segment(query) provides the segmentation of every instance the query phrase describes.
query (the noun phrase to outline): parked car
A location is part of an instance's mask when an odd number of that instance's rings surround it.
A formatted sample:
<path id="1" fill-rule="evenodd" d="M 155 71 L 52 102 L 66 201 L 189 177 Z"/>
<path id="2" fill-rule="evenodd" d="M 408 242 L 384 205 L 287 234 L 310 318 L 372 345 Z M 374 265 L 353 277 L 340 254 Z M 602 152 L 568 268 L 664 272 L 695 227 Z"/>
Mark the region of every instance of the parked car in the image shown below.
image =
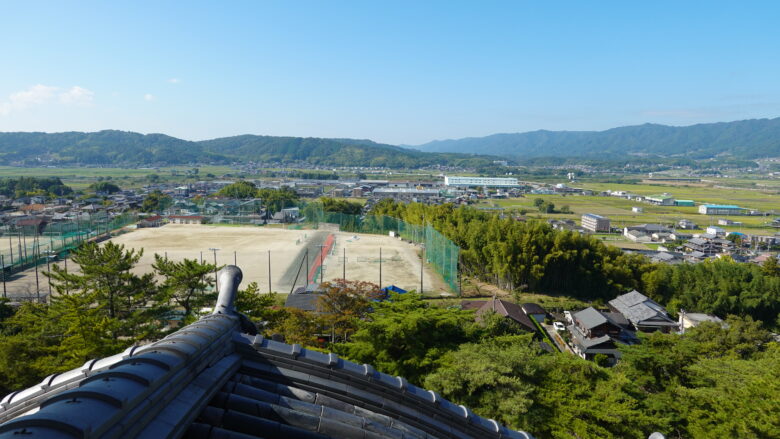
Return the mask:
<path id="1" fill-rule="evenodd" d="M 558 322 L 557 321 L 553 323 L 554 328 L 558 331 L 563 331 L 565 330 L 565 326 L 562 324 L 564 323 Z"/>

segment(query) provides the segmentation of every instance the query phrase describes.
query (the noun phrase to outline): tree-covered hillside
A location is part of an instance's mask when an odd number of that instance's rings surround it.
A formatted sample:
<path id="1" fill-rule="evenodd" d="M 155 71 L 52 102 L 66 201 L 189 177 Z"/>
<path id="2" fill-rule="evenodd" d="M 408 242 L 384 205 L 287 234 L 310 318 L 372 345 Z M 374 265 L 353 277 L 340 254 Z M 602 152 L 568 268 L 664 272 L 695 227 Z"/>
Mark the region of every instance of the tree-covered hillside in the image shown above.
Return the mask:
<path id="1" fill-rule="evenodd" d="M 487 165 L 493 160 L 483 156 L 459 154 L 435 154 L 416 151 L 389 145 L 378 144 L 367 140 L 308 138 L 246 135 L 195 142 L 160 134 L 144 134 L 111 130 L 90 133 L 75 132 L 55 133 L 28 133 L 22 132 L 0 133 L 0 164 L 14 164 L 37 165 L 45 164 L 64 165 L 130 165 L 151 164 L 174 165 L 193 163 L 228 163 L 236 161 L 305 162 L 318 165 L 337 166 L 352 166 L 403 167 L 414 168 L 436 164 L 474 167 Z"/>
<path id="2" fill-rule="evenodd" d="M 693 158 L 711 158 L 722 154 L 743 158 L 780 157 L 780 118 L 717 123 L 677 127 L 654 124 L 622 127 L 601 131 L 548 131 L 544 130 L 522 133 L 497 134 L 484 137 L 434 141 L 415 148 L 429 152 L 465 152 L 480 151 L 481 153 L 515 158 L 540 157 L 593 157 L 603 159 L 633 155 L 683 156 Z"/>

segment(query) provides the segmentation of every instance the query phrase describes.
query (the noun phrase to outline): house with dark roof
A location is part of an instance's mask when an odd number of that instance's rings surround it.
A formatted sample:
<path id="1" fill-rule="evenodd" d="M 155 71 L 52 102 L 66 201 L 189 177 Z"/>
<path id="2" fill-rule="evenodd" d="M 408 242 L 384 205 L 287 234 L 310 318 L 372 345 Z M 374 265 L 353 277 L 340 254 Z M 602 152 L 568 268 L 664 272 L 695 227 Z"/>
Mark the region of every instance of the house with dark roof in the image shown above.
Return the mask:
<path id="1" fill-rule="evenodd" d="M 664 307 L 635 290 L 617 297 L 609 302 L 609 308 L 613 311 L 622 314 L 638 331 L 649 332 L 659 330 L 663 332 L 668 332 L 677 329 L 678 323 L 669 317 Z"/>
<path id="2" fill-rule="evenodd" d="M 494 297 L 486 302 L 485 300 L 483 305 L 478 308 L 476 314 L 476 319 L 479 321 L 486 312 L 494 312 L 504 317 L 512 320 L 519 324 L 524 329 L 530 332 L 536 332 L 536 327 L 529 316 L 524 312 L 520 306 L 514 303 L 498 299 Z"/>
<path id="3" fill-rule="evenodd" d="M 434 392 L 417 387 L 401 377 L 387 375 L 366 364 L 360 365 L 340 358 L 335 354 L 316 351 L 268 339 L 259 334 L 249 319 L 237 312 L 233 304 L 242 275 L 237 266 L 227 266 L 219 274 L 219 297 L 213 313 L 157 342 L 142 346 L 134 346 L 114 356 L 90 361 L 80 368 L 50 376 L 38 385 L 9 394 L 0 400 L 0 439 L 31 438 L 201 438 L 370 439 L 389 438 L 532 439 L 531 434 L 511 430 L 493 420 L 480 417 L 467 408 L 447 401 Z"/>
<path id="4" fill-rule="evenodd" d="M 631 344 L 635 342 L 635 336 L 628 329 L 630 324 L 620 313 L 604 312 L 589 307 L 578 312 L 572 314 L 572 324 L 567 327 L 572 336 L 571 345 L 574 351 L 584 359 L 591 360 L 600 354 L 607 356 L 610 364 L 615 364 L 621 356 L 616 344 Z"/>
<path id="5" fill-rule="evenodd" d="M 525 303 L 521 305 L 521 307 L 524 313 L 535 320 L 540 323 L 544 322 L 547 315 L 546 309 L 535 303 Z"/>

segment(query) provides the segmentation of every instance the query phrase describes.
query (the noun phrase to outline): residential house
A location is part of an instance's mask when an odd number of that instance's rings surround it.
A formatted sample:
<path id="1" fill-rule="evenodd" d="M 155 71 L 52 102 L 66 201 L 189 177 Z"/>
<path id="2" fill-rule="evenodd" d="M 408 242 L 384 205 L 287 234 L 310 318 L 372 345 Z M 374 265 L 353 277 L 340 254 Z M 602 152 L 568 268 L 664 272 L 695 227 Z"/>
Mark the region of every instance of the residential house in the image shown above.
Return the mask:
<path id="1" fill-rule="evenodd" d="M 634 336 L 626 331 L 628 323 L 619 313 L 605 313 L 590 307 L 572 314 L 572 324 L 567 328 L 572 336 L 571 343 L 573 350 L 584 359 L 593 360 L 599 354 L 607 356 L 612 365 L 620 358 L 620 353 L 617 348 L 617 343 L 628 343 L 634 341 Z"/>
<path id="2" fill-rule="evenodd" d="M 688 329 L 697 326 L 703 322 L 707 321 L 714 322 L 719 324 L 723 324 L 723 320 L 716 316 L 710 314 L 698 313 L 689 313 L 681 309 L 679 313 L 679 319 L 678 323 L 680 332 L 684 333 L 686 329 Z"/>
<path id="3" fill-rule="evenodd" d="M 528 315 L 524 312 L 520 306 L 514 303 L 498 299 L 494 297 L 491 299 L 483 302 L 483 304 L 477 309 L 476 316 L 476 321 L 481 321 L 483 315 L 488 312 L 494 312 L 517 323 L 525 330 L 531 332 L 536 332 L 536 327 Z"/>
<path id="4" fill-rule="evenodd" d="M 621 313 L 631 324 L 636 330 L 647 332 L 659 330 L 663 332 L 668 332 L 676 329 L 678 324 L 669 317 L 665 309 L 660 305 L 637 291 L 635 290 L 609 301 L 609 307 L 612 311 Z"/>
<path id="5" fill-rule="evenodd" d="M 692 221 L 691 221 L 687 219 L 683 219 L 678 222 L 678 227 L 681 229 L 688 230 L 697 229 L 698 225 Z"/>
<path id="6" fill-rule="evenodd" d="M 544 322 L 547 315 L 546 309 L 535 303 L 525 303 L 520 306 L 524 313 L 540 323 Z"/>

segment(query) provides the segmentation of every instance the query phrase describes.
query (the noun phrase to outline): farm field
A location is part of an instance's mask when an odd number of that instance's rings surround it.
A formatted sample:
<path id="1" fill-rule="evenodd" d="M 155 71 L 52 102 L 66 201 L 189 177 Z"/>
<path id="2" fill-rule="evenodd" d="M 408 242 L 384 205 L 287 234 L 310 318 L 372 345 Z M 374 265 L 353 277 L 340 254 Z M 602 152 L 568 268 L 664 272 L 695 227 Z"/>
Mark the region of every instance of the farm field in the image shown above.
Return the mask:
<path id="1" fill-rule="evenodd" d="M 85 188 L 96 181 L 100 177 L 104 178 L 109 177 L 122 188 L 141 186 L 144 179 L 150 175 L 155 174 L 167 180 L 180 181 L 185 179 L 184 172 L 191 168 L 186 166 L 153 168 L 109 168 L 87 167 L 64 167 L 52 168 L 44 167 L 36 168 L 5 166 L 0 166 L 0 178 L 17 177 L 58 177 L 62 179 L 63 183 L 77 190 Z M 198 168 L 201 178 L 210 173 L 218 176 L 236 171 L 228 166 L 203 166 Z M 173 171 L 178 171 L 181 175 L 172 175 Z M 190 182 L 194 179 L 190 177 Z"/>
<path id="2" fill-rule="evenodd" d="M 562 219 L 573 219 L 579 223 L 581 215 L 587 213 L 595 213 L 609 217 L 613 225 L 618 227 L 646 223 L 658 223 L 671 224 L 683 219 L 688 219 L 703 227 L 716 224 L 720 216 L 709 216 L 698 214 L 698 207 L 661 206 L 614 197 L 570 195 L 536 195 L 530 194 L 523 198 L 500 200 L 492 200 L 482 203 L 486 206 L 495 204 L 506 209 L 525 210 L 530 217 Z M 746 233 L 775 234 L 778 230 L 767 225 L 776 216 L 780 216 L 780 194 L 773 191 L 763 191 L 744 189 L 727 189 L 716 187 L 670 186 L 663 185 L 591 183 L 584 183 L 573 185 L 596 191 L 617 190 L 626 191 L 640 195 L 651 195 L 665 192 L 677 199 L 689 199 L 699 203 L 724 204 L 733 204 L 766 212 L 777 212 L 774 216 L 733 216 L 728 218 L 734 221 L 742 222 L 742 225 L 724 226 L 726 230 Z M 557 211 L 564 206 L 569 206 L 571 214 L 554 213 L 550 214 L 540 213 L 533 203 L 536 197 L 554 203 Z M 642 207 L 643 212 L 639 213 L 631 212 L 634 206 Z"/>

